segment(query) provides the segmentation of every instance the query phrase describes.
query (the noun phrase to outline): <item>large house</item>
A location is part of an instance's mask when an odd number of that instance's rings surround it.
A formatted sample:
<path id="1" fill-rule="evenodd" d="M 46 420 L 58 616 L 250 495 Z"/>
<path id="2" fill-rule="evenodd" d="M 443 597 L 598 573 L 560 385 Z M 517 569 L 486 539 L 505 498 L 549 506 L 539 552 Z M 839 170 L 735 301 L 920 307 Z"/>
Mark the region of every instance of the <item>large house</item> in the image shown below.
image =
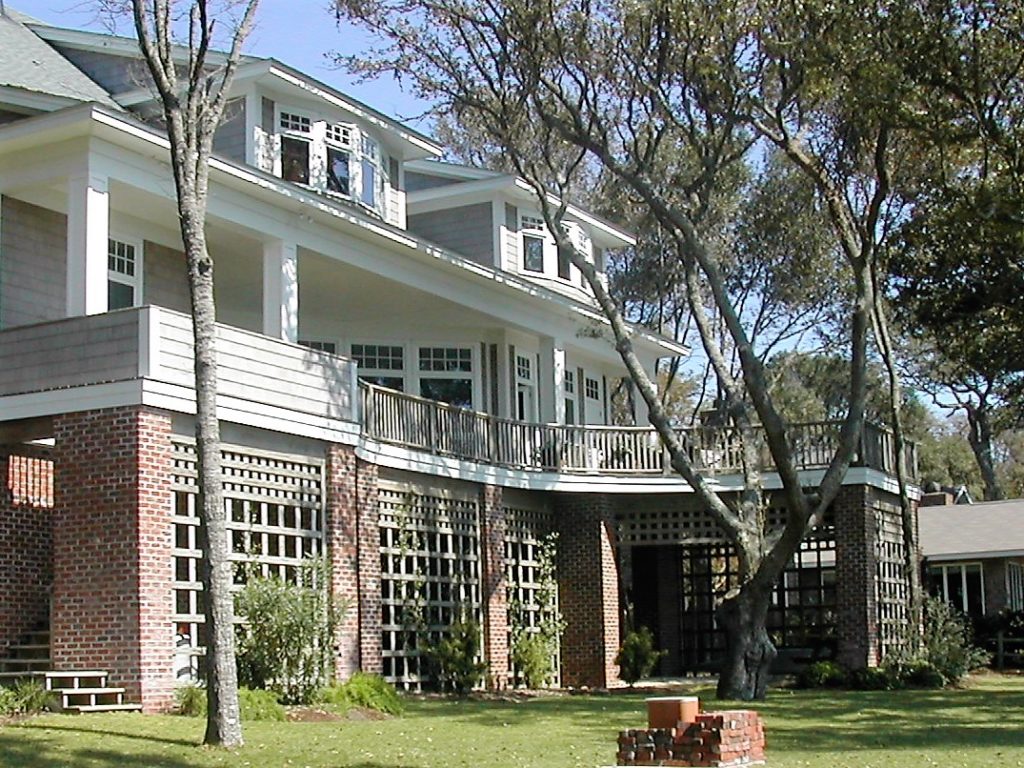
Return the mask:
<path id="1" fill-rule="evenodd" d="M 615 655 L 626 616 L 655 630 L 665 675 L 707 669 L 722 651 L 713 608 L 735 581 L 734 553 L 684 481 L 669 472 L 652 429 L 611 424 L 611 391 L 624 372 L 594 299 L 573 265 L 560 260 L 529 187 L 513 176 L 443 163 L 436 142 L 275 59 L 244 58 L 211 163 L 208 235 L 217 270 L 218 342 L 226 504 L 235 558 L 288 578 L 308 556 L 329 554 L 334 589 L 350 601 L 336 655 L 340 676 L 360 668 L 415 687 L 425 674 L 403 610 L 417 600 L 435 638 L 466 610 L 480 620 L 491 686 L 515 684 L 509 653 L 510 623 L 534 620 L 539 551 L 556 531 L 560 607 L 567 623 L 558 664 L 563 685 L 607 686 L 616 683 Z M 0 640 L 6 672 L 49 669 L 61 686 L 86 685 L 85 672 L 103 672 L 122 699 L 153 711 L 169 706 L 175 685 L 193 676 L 202 656 L 202 599 L 195 504 L 194 401 L 189 303 L 165 139 L 133 40 L 39 24 L 8 9 L 0 18 Z M 770 622 L 773 637 L 787 655 L 833 653 L 852 666 L 874 665 L 903 622 L 902 542 L 892 442 L 885 431 L 869 428 L 829 520 L 810 535 L 776 591 Z M 736 451 L 728 430 L 706 425 L 687 436 L 695 456 L 725 494 L 740 487 Z M 568 207 L 564 226 L 602 274 L 607 251 L 631 245 L 631 234 L 579 208 Z M 793 427 L 808 485 L 820 478 L 837 425 Z M 633 341 L 647 369 L 688 350 L 673 340 L 635 326 Z M 71 703 L 121 702 L 83 695 Z"/>

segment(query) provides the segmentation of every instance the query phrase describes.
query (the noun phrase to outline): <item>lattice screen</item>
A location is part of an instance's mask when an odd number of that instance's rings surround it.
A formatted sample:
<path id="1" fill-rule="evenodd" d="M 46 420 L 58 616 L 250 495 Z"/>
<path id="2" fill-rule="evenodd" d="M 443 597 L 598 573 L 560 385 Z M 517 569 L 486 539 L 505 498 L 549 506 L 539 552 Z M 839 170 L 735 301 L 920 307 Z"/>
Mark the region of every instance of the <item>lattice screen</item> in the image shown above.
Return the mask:
<path id="1" fill-rule="evenodd" d="M 682 543 L 719 543 L 727 541 L 723 531 L 711 515 L 702 510 L 667 505 L 663 502 L 646 503 L 641 501 L 627 509 L 618 511 L 615 515 L 618 539 L 621 543 L 634 545 Z M 785 521 L 785 509 L 770 507 L 767 513 L 770 526 L 782 526 Z"/>
<path id="2" fill-rule="evenodd" d="M 538 631 L 545 618 L 545 613 L 549 617 L 558 611 L 557 586 L 545 600 L 542 595 L 544 589 L 540 582 L 542 548 L 545 540 L 554 531 L 554 518 L 551 509 L 529 509 L 509 506 L 504 509 L 507 523 L 505 542 L 505 562 L 507 593 L 509 638 L 509 650 L 513 648 L 513 628 L 518 622 L 529 631 Z M 552 658 L 554 674 L 553 684 L 557 685 L 560 679 L 559 656 L 557 649 Z M 512 680 L 516 685 L 524 682 L 515 667 L 510 661 Z"/>
<path id="3" fill-rule="evenodd" d="M 479 504 L 476 496 L 433 490 L 428 494 L 417 493 L 399 485 L 382 482 L 378 486 L 382 601 L 382 648 L 384 677 L 396 685 L 418 690 L 430 679 L 422 655 L 423 645 L 436 643 L 446 634 L 450 625 L 462 615 L 481 622 Z"/>
<path id="4" fill-rule="evenodd" d="M 256 563 L 264 575 L 273 574 L 293 580 L 303 559 L 324 554 L 323 518 L 324 466 L 322 461 L 227 446 L 222 450 L 225 508 L 231 541 L 231 559 L 235 564 L 236 585 L 243 581 L 246 563 Z M 177 649 L 175 666 L 177 677 L 183 681 L 197 678 L 203 643 L 203 597 L 200 568 L 202 553 L 199 536 L 196 453 L 194 443 L 176 438 L 172 446 L 174 515 L 174 615 Z"/>
<path id="5" fill-rule="evenodd" d="M 877 511 L 876 546 L 878 634 L 880 649 L 882 657 L 899 645 L 903 638 L 908 619 L 909 588 L 904 575 L 904 552 L 902 519 L 899 510 L 886 507 Z"/>

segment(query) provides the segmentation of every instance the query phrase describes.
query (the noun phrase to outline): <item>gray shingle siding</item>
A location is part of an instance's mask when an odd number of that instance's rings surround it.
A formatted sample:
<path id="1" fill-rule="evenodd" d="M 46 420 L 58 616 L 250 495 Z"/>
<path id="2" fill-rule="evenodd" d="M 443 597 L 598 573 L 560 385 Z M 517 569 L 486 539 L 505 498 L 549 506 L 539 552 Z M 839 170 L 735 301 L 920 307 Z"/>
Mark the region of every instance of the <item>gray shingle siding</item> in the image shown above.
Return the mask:
<path id="1" fill-rule="evenodd" d="M 66 308 L 66 288 L 64 280 L 66 269 L 67 230 L 65 215 L 5 196 L 0 201 L 0 310 L 0 329 L 57 319 L 64 316 Z"/>
<path id="2" fill-rule="evenodd" d="M 406 191 L 411 193 L 422 190 L 436 188 L 458 183 L 458 180 L 413 172 L 407 170 L 405 175 Z"/>
<path id="3" fill-rule="evenodd" d="M 243 164 L 246 157 L 246 116 L 244 99 L 236 99 L 229 102 L 226 106 L 225 116 L 215 135 L 213 148 L 215 152 Z"/>
<path id="4" fill-rule="evenodd" d="M 145 304 L 159 306 L 186 313 L 190 312 L 190 305 L 184 256 L 181 252 L 146 240 L 144 247 L 143 277 L 144 281 L 143 300 Z"/>
<path id="5" fill-rule="evenodd" d="M 481 264 L 488 266 L 494 266 L 494 247 L 492 209 L 490 202 L 464 206 L 408 217 L 408 229 L 412 232 Z"/>
<path id="6" fill-rule="evenodd" d="M 110 93 L 117 94 L 148 86 L 151 81 L 143 62 L 139 59 L 91 51 L 85 51 L 63 46 L 55 45 L 58 51 L 84 73 Z"/>

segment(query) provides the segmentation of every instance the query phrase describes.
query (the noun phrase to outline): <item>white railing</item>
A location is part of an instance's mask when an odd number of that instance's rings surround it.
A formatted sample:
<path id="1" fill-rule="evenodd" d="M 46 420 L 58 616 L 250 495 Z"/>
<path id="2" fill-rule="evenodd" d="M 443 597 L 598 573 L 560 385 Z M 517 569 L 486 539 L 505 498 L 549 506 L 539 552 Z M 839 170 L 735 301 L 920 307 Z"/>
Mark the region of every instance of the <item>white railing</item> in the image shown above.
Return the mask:
<path id="1" fill-rule="evenodd" d="M 580 426 L 527 423 L 460 408 L 360 382 L 364 434 L 369 439 L 464 460 L 512 468 L 578 473 L 639 474 L 662 474 L 669 470 L 666 454 L 654 429 L 641 427 Z M 736 473 L 743 466 L 739 435 L 731 428 L 697 427 L 676 432 L 697 469 L 720 474 Z M 838 444 L 840 422 L 813 422 L 791 427 L 790 439 L 797 469 L 826 468 Z M 868 424 L 853 465 L 872 467 L 892 474 L 895 456 L 891 432 Z M 916 477 L 916 449 L 910 444 L 905 455 L 909 477 Z"/>

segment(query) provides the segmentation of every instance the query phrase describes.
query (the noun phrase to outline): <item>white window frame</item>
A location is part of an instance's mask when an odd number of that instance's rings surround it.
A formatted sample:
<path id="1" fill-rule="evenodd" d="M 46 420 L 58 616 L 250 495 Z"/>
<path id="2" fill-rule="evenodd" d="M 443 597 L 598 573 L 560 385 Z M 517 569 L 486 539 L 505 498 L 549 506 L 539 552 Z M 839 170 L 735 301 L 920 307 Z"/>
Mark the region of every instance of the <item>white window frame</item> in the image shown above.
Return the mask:
<path id="1" fill-rule="evenodd" d="M 381 347 L 396 348 L 401 351 L 402 369 L 398 370 L 391 368 L 375 368 L 365 367 L 357 364 L 357 372 L 359 376 L 401 379 L 404 393 L 418 394 L 418 383 L 416 392 L 412 392 L 411 383 L 413 377 L 410 365 L 410 346 L 401 341 L 374 339 L 353 339 L 346 346 L 347 353 L 353 362 L 357 362 L 354 350 L 355 346 L 368 347 Z"/>
<path id="2" fill-rule="evenodd" d="M 452 380 L 469 378 L 471 386 L 472 409 L 481 410 L 479 406 L 483 402 L 480 377 L 480 360 L 479 343 L 468 341 L 455 342 L 451 341 L 438 342 L 426 341 L 417 341 L 410 345 L 408 358 L 412 372 L 410 393 L 420 396 L 422 379 L 447 379 Z M 425 348 L 468 349 L 470 353 L 470 371 L 420 371 L 420 350 Z"/>
<path id="3" fill-rule="evenodd" d="M 1024 564 L 1013 562 L 1007 562 L 1006 567 L 1006 586 L 1007 602 L 1006 607 L 1012 611 L 1019 611 L 1024 610 Z"/>
<path id="4" fill-rule="evenodd" d="M 387 162 L 380 139 L 364 130 L 357 124 L 341 120 L 327 120 L 313 112 L 279 103 L 275 105 L 274 142 L 274 174 L 283 178 L 282 136 L 309 142 L 309 166 L 307 186 L 335 198 L 354 203 L 375 213 L 383 219 L 387 217 L 389 179 Z M 349 193 L 345 194 L 328 189 L 328 146 L 348 153 Z M 362 191 L 364 160 L 372 165 L 376 174 L 373 204 L 368 204 L 363 198 Z M 310 131 L 304 131 L 282 124 L 285 115 L 309 120 Z M 374 147 L 372 158 L 366 158 L 367 146 Z M 347 140 L 341 137 L 340 131 L 347 131 Z"/>
<path id="5" fill-rule="evenodd" d="M 108 247 L 107 254 L 108 258 L 107 281 L 129 286 L 133 289 L 133 300 L 131 306 L 136 307 L 143 306 L 144 292 L 144 254 L 143 241 L 137 238 L 125 237 L 113 232 L 108 234 Z M 117 243 L 131 247 L 134 251 L 133 263 L 134 267 L 134 275 L 128 276 L 111 268 L 109 260 L 111 255 L 110 250 L 110 243 Z"/>
<path id="6" fill-rule="evenodd" d="M 979 575 L 980 593 L 981 604 L 980 609 L 982 616 L 986 611 L 986 602 L 984 568 L 983 562 L 978 561 L 957 563 L 945 563 L 930 566 L 930 569 L 937 569 L 941 570 L 942 598 L 945 602 L 950 603 L 948 586 L 949 582 L 950 572 L 956 572 L 960 577 L 961 594 L 965 602 L 968 598 L 967 579 L 967 571 L 969 567 L 977 566 Z M 968 613 L 968 605 L 963 604 L 953 607 L 966 614 Z"/>
<path id="7" fill-rule="evenodd" d="M 336 338 L 312 336 L 300 336 L 296 343 L 300 346 L 316 351 L 323 352 L 327 354 L 339 355 L 341 346 Z M 333 346 L 333 351 L 324 348 L 325 344 Z"/>

